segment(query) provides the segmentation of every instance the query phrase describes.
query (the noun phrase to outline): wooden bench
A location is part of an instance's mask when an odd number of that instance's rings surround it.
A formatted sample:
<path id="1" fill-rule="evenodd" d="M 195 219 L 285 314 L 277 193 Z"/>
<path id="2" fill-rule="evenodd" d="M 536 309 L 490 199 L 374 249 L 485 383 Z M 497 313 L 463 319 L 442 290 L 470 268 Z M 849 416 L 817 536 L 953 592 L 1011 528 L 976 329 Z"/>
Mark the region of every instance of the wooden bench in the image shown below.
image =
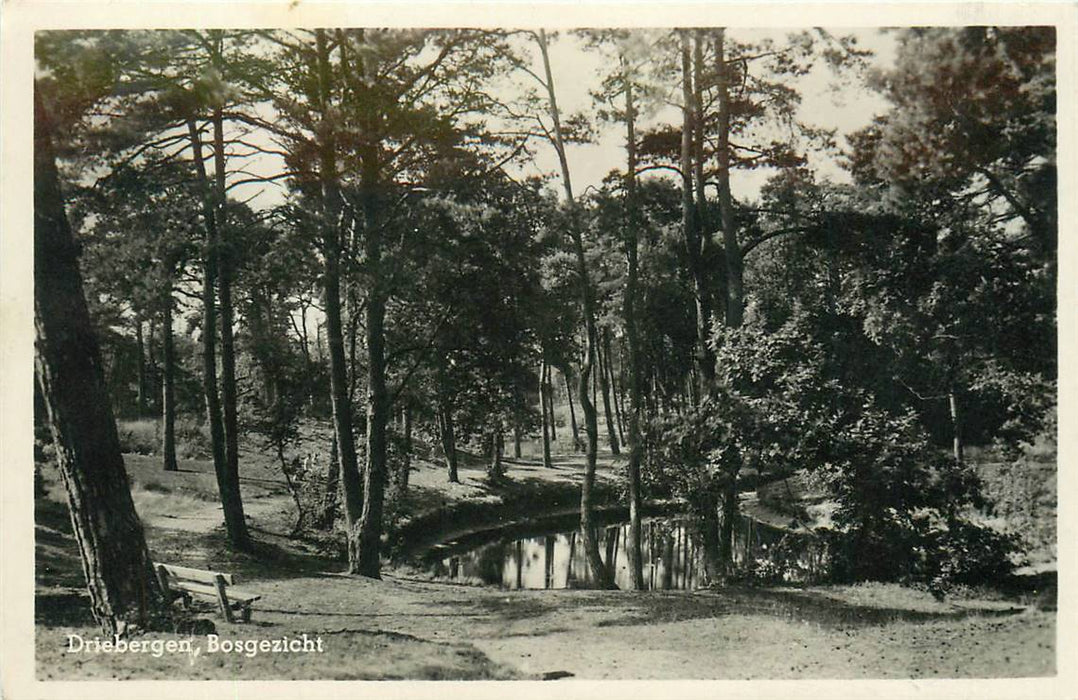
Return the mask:
<path id="1" fill-rule="evenodd" d="M 249 622 L 251 618 L 251 605 L 260 595 L 234 588 L 237 577 L 231 574 L 165 564 L 156 564 L 155 571 L 168 600 L 173 600 L 182 596 L 185 607 L 189 607 L 192 594 L 215 598 L 226 621 L 235 622 L 233 610 L 239 610 L 243 622 Z"/>

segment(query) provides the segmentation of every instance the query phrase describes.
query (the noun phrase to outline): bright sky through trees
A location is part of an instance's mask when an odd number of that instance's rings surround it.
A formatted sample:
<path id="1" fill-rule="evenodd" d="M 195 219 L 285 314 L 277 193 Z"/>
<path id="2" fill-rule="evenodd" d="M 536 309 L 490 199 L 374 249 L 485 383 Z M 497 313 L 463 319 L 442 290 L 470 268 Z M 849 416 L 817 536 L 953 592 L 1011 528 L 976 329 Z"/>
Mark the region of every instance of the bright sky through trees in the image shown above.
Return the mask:
<path id="1" fill-rule="evenodd" d="M 846 75 L 839 82 L 825 67 L 818 67 L 798 83 L 803 99 L 799 117 L 805 122 L 836 129 L 838 148 L 846 147 L 844 136 L 867 125 L 873 117 L 885 111 L 886 103 L 880 95 L 867 88 L 858 76 Z M 581 113 L 594 118 L 595 106 L 589 93 L 598 86 L 604 66 L 602 56 L 584 48 L 582 40 L 569 32 L 562 32 L 549 48 L 560 108 L 567 115 Z M 611 170 L 623 167 L 623 136 L 621 127 L 595 120 L 595 140 L 590 144 L 567 144 L 567 158 L 581 193 L 589 187 L 598 187 Z M 857 37 L 860 48 L 871 50 L 874 54 L 869 60 L 870 70 L 888 68 L 894 59 L 894 39 L 888 31 L 875 28 L 842 30 Z M 247 183 L 234 188 L 233 197 L 248 201 L 256 209 L 272 206 L 280 202 L 284 190 L 283 183 Z M 558 169 L 555 151 L 543 144 L 534 144 L 534 161 L 510 171 L 518 177 L 549 175 Z M 762 168 L 754 171 L 741 171 L 731 182 L 733 195 L 740 198 L 753 197 L 773 171 Z M 822 176 L 843 182 L 850 179 L 829 153 L 809 152 L 810 163 Z M 268 175 L 280 172 L 280 165 L 273 156 L 260 155 L 244 168 L 251 174 Z M 781 38 L 782 30 L 731 30 L 732 38 L 753 41 L 768 37 Z M 675 122 L 680 118 L 671 105 L 655 113 L 645 126 L 650 126 L 662 121 Z M 524 91 L 521 73 L 513 76 L 517 82 L 504 84 L 506 96 Z M 533 51 L 534 70 L 541 70 L 537 51 Z M 266 133 L 255 133 L 250 136 L 258 140 L 267 138 Z"/>

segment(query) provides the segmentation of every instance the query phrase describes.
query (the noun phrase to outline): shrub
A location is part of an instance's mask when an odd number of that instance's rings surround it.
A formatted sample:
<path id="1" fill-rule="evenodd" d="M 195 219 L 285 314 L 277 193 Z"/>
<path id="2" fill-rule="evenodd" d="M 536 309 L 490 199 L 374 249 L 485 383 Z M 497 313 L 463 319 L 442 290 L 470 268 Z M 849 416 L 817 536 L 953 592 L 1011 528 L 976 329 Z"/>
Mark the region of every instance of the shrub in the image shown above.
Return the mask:
<path id="1" fill-rule="evenodd" d="M 146 419 L 126 420 L 117 421 L 117 429 L 122 452 L 147 456 L 157 453 L 160 448 L 160 439 L 157 421 Z"/>
<path id="2" fill-rule="evenodd" d="M 969 517 L 986 505 L 980 482 L 973 470 L 937 453 L 927 442 L 914 414 L 894 415 L 866 406 L 862 416 L 834 434 L 833 459 L 821 471 L 839 504 L 834 517 L 837 528 L 830 533 L 832 579 L 842 582 L 869 580 L 919 582 L 943 592 L 955 584 L 975 584 L 998 580 L 1012 569 L 1011 557 L 1017 550 L 1014 539 L 972 522 Z"/>
<path id="3" fill-rule="evenodd" d="M 192 417 L 177 418 L 175 426 L 177 458 L 186 460 L 195 459 L 212 459 L 212 445 L 208 426 Z"/>
<path id="4" fill-rule="evenodd" d="M 955 585 L 974 585 L 1002 581 L 1013 569 L 1012 557 L 1020 551 L 1016 540 L 1013 536 L 976 525 L 964 520 L 956 519 L 942 527 L 937 526 L 922 534 L 921 540 L 924 544 L 923 564 L 918 577 L 936 589 L 946 590 Z"/>

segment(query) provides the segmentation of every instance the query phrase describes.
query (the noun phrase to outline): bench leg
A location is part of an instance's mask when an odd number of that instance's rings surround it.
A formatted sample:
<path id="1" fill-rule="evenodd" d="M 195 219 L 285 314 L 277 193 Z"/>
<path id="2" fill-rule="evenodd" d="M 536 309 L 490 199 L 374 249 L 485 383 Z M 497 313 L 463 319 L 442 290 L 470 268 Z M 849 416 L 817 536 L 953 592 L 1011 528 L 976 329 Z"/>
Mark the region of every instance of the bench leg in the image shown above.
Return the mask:
<path id="1" fill-rule="evenodd" d="M 226 621 L 230 623 L 234 622 L 234 618 L 229 603 L 225 589 L 226 584 L 223 576 L 217 575 L 215 578 L 215 586 L 217 593 L 218 601 L 223 615 Z"/>
<path id="2" fill-rule="evenodd" d="M 250 604 L 246 604 L 248 605 L 244 605 L 241 611 L 241 620 L 245 623 L 249 623 L 251 619 L 252 612 Z"/>

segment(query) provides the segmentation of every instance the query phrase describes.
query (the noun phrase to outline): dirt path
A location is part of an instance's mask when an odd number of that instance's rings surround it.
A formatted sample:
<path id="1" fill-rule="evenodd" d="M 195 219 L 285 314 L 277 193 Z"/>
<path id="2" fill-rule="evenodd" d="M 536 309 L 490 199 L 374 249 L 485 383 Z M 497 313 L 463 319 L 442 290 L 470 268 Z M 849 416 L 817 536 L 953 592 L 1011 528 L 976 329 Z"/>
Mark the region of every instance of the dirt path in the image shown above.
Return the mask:
<path id="1" fill-rule="evenodd" d="M 143 524 L 149 527 L 180 530 L 194 534 L 207 534 L 223 524 L 223 513 L 221 504 L 192 500 L 180 513 L 163 509 L 164 501 L 155 501 L 151 498 L 143 497 L 136 500 L 136 506 Z M 244 512 L 250 521 L 264 522 L 286 511 L 293 512 L 290 508 L 292 501 L 287 496 L 264 496 L 257 498 L 250 498 L 244 501 Z"/>
<path id="2" fill-rule="evenodd" d="M 1053 673 L 1054 622 L 1050 614 L 1030 612 L 1009 620 L 977 617 L 956 621 L 945 619 L 921 623 L 898 622 L 875 626 L 834 626 L 754 615 L 733 615 L 624 628 L 590 626 L 538 636 L 523 635 L 473 641 L 494 662 L 519 669 L 526 675 L 561 670 L 580 678 L 607 679 L 959 678 L 1049 675 Z"/>
<path id="3" fill-rule="evenodd" d="M 1039 676 L 1054 673 L 1055 612 L 1012 608 L 1011 604 L 980 600 L 936 602 L 929 594 L 890 584 L 802 589 L 730 589 L 690 592 L 665 591 L 507 590 L 412 579 L 402 570 L 386 570 L 381 581 L 341 575 L 342 565 L 285 537 L 293 510 L 288 495 L 266 491 L 245 500 L 245 510 L 264 550 L 252 555 L 232 552 L 225 543 L 219 504 L 153 488 L 135 493 L 152 551 L 169 562 L 232 571 L 261 594 L 251 625 L 223 623 L 207 602 L 203 611 L 222 638 L 242 640 L 317 634 L 325 639 L 326 653 L 312 656 L 77 656 L 63 651 L 68 633 L 95 634 L 80 582 L 79 561 L 60 502 L 39 514 L 38 632 L 35 645 L 42 678 L 286 678 L 336 679 L 365 678 L 541 678 L 549 674 L 580 679 L 910 678 Z M 460 487 L 485 500 L 493 495 L 470 473 Z M 575 470 L 569 465 L 558 478 L 572 479 Z M 420 484 L 437 477 L 426 473 Z"/>

